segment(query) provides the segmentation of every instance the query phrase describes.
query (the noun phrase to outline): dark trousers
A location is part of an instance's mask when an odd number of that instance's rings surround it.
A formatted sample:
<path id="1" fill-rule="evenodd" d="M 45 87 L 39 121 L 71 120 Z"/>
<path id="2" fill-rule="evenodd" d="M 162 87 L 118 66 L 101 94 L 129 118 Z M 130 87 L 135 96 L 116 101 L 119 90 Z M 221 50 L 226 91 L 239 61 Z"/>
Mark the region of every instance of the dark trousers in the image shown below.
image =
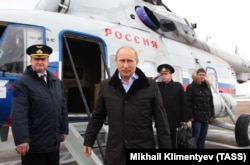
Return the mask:
<path id="1" fill-rule="evenodd" d="M 176 149 L 180 147 L 177 139 L 176 132 L 177 134 L 176 129 L 170 129 L 171 143 L 172 149 Z"/>
<path id="2" fill-rule="evenodd" d="M 35 153 L 30 154 L 30 153 L 25 156 L 21 156 L 21 159 L 22 165 L 59 165 L 60 156 L 59 155 L 59 149 L 58 151 L 45 153 L 39 153 L 33 154 Z"/>

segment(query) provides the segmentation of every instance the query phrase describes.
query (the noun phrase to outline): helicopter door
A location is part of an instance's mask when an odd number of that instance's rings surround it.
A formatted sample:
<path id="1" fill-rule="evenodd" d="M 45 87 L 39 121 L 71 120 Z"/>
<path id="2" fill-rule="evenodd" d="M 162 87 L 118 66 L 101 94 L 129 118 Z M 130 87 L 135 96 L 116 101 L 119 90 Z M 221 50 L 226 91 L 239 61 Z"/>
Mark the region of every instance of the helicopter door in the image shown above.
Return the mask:
<path id="1" fill-rule="evenodd" d="M 217 74 L 215 69 L 211 67 L 207 67 L 206 73 L 207 77 L 207 78 L 211 84 L 213 88 L 213 89 L 217 91 L 218 89 L 218 79 Z"/>

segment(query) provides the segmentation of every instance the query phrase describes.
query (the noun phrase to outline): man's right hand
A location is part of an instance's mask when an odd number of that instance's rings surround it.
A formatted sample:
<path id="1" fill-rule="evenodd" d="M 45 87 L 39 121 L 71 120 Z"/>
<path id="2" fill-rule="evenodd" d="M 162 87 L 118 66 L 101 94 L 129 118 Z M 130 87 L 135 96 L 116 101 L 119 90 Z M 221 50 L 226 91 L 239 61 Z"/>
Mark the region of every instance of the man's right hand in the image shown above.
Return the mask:
<path id="1" fill-rule="evenodd" d="M 83 146 L 83 153 L 88 157 L 90 157 L 92 153 L 92 147 L 87 146 Z"/>
<path id="2" fill-rule="evenodd" d="M 25 142 L 26 143 L 22 143 L 16 146 L 16 151 L 17 153 L 23 155 L 21 156 L 25 156 L 29 150 L 29 143 Z"/>
<path id="3" fill-rule="evenodd" d="M 158 74 L 152 77 L 153 80 L 157 80 L 158 79 L 160 75 Z"/>

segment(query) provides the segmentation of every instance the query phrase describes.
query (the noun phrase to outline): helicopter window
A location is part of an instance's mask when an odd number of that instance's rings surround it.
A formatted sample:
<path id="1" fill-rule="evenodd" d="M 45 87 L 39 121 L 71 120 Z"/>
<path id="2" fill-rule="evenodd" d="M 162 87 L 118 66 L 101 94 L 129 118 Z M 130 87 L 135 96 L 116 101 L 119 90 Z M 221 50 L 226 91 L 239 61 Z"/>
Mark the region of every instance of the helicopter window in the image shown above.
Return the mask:
<path id="1" fill-rule="evenodd" d="M 5 32 L 6 26 L 4 26 L 0 25 L 0 38 L 1 40 L 4 30 Z"/>
<path id="2" fill-rule="evenodd" d="M 0 66 L 3 66 L 7 72 L 14 73 L 23 73 L 24 69 L 27 65 L 26 56 L 24 56 L 25 52 L 25 43 L 30 43 L 39 42 L 39 44 L 42 40 L 42 34 L 41 29 L 36 27 L 24 26 L 9 24 L 4 30 L 2 33 L 0 47 Z"/>
<path id="3" fill-rule="evenodd" d="M 138 67 L 143 70 L 146 74 L 146 75 L 150 77 L 154 77 L 157 73 L 156 72 L 157 68 L 156 70 L 157 66 L 157 64 L 153 61 L 145 61 L 147 60 L 143 61 L 143 65 L 139 64 Z"/>
<path id="4" fill-rule="evenodd" d="M 177 29 L 175 25 L 171 20 L 165 19 L 161 19 L 160 22 L 161 29 L 163 32 L 167 32 L 176 30 Z"/>
<path id="5" fill-rule="evenodd" d="M 7 72 L 14 72 L 19 73 L 23 72 L 23 55 L 24 57 L 23 48 L 23 39 L 22 30 L 18 28 L 12 27 L 8 27 L 10 28 L 6 28 L 6 33 L 2 35 L 2 41 L 0 45 L 0 66 L 4 66 L 5 67 Z"/>
<path id="6" fill-rule="evenodd" d="M 218 83 L 216 70 L 214 68 L 208 67 L 207 70 L 207 75 L 206 73 L 207 78 L 213 87 L 213 88 L 217 89 L 218 87 Z"/>
<path id="7" fill-rule="evenodd" d="M 159 22 L 155 16 L 154 15 L 152 11 L 146 7 L 142 7 L 138 6 L 135 8 L 137 15 L 144 24 L 148 27 L 153 30 L 157 30 L 160 26 Z"/>
<path id="8" fill-rule="evenodd" d="M 183 79 L 182 81 L 183 74 L 182 76 L 182 71 L 181 67 L 175 66 L 173 66 L 175 70 L 175 71 L 172 75 L 172 79 L 175 81 L 177 81 L 181 83 L 182 85 L 183 83 Z"/>

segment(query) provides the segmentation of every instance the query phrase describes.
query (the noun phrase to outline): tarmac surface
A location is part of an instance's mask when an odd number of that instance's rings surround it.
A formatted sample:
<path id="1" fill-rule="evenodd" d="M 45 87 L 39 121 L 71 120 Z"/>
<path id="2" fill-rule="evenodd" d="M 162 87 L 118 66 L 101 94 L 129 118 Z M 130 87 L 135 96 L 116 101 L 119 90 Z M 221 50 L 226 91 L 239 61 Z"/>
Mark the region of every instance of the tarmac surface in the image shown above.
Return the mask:
<path id="1" fill-rule="evenodd" d="M 244 147 L 238 147 L 234 136 L 234 131 L 224 129 L 213 126 L 210 125 L 206 143 L 206 148 L 209 149 L 250 149 L 250 146 Z M 0 165 L 21 165 L 20 160 L 20 156 L 15 152 L 15 148 L 11 131 L 9 131 L 8 141 L 6 142 L 0 142 Z M 62 142 L 60 154 L 60 159 L 61 165 L 78 165 L 71 154 L 68 151 L 64 144 Z M 236 117 L 237 117 L 241 114 L 250 114 L 250 100 L 239 100 L 241 101 L 237 101 L 237 109 L 235 113 Z M 231 122 L 231 120 L 227 117 L 219 119 L 226 122 Z"/>

